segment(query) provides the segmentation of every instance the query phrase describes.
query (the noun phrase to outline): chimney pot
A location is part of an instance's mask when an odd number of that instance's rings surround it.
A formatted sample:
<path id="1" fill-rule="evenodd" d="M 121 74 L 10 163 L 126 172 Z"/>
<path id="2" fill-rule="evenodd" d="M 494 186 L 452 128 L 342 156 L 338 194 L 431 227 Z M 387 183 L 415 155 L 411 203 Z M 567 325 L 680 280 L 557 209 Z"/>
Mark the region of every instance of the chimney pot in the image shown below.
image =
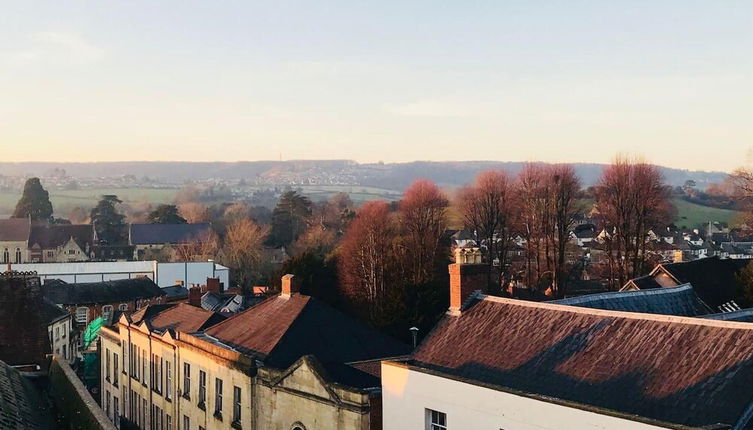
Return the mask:
<path id="1" fill-rule="evenodd" d="M 206 285 L 206 290 L 212 292 L 217 293 L 221 293 L 222 291 L 220 280 L 219 278 L 207 278 Z"/>
<path id="2" fill-rule="evenodd" d="M 300 292 L 300 283 L 298 278 L 291 274 L 287 274 L 282 277 L 281 287 L 281 296 L 289 297 Z"/>
<path id="3" fill-rule="evenodd" d="M 480 262 L 468 263 L 458 262 L 449 265 L 450 283 L 450 304 L 449 313 L 455 315 L 459 315 L 463 304 L 476 290 L 485 291 L 488 280 L 488 267 Z M 471 261 L 476 261 L 476 257 L 471 254 Z"/>
<path id="4" fill-rule="evenodd" d="M 194 286 L 190 288 L 189 289 L 189 296 L 188 303 L 193 306 L 197 307 L 201 307 L 201 302 L 202 292 L 200 287 Z"/>

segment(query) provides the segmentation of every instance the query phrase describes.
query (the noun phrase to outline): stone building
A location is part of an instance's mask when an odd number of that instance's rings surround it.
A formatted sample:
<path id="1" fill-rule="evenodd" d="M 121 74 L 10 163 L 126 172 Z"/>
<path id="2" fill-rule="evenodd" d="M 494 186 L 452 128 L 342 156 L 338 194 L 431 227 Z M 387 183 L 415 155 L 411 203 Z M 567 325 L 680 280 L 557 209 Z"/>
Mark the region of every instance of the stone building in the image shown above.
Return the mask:
<path id="1" fill-rule="evenodd" d="M 29 256 L 27 251 L 31 228 L 31 221 L 27 218 L 12 218 L 8 219 L 0 219 L 0 263 L 4 264 L 11 263 L 24 263 L 29 261 Z"/>
<path id="2" fill-rule="evenodd" d="M 381 428 L 381 396 L 379 386 L 379 358 L 404 356 L 409 350 L 406 346 L 365 327 L 311 297 L 300 295 L 292 276 L 285 275 L 281 294 L 215 324 L 215 313 L 185 304 L 150 306 L 130 316 L 123 316 L 114 327 L 104 327 L 101 333 L 103 405 L 111 404 L 108 415 L 118 424 L 125 423 L 143 429 L 314 429 L 373 430 Z"/>

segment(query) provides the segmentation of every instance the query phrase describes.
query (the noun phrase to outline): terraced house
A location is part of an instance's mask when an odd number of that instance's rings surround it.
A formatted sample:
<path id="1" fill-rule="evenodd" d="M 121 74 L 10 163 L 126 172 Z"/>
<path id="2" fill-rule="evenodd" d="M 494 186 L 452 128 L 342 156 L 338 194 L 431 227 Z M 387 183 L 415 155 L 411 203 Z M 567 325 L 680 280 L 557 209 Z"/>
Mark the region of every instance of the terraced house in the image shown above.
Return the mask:
<path id="1" fill-rule="evenodd" d="M 360 325 L 315 299 L 299 294 L 292 275 L 283 277 L 283 293 L 227 319 L 219 314 L 186 304 L 152 305 L 129 316 L 125 315 L 113 326 L 101 330 L 102 376 L 102 404 L 109 417 L 121 428 L 170 430 L 251 429 L 340 429 L 375 430 L 381 428 L 381 400 L 379 377 L 380 358 L 402 356 L 409 351 L 406 346 Z"/>

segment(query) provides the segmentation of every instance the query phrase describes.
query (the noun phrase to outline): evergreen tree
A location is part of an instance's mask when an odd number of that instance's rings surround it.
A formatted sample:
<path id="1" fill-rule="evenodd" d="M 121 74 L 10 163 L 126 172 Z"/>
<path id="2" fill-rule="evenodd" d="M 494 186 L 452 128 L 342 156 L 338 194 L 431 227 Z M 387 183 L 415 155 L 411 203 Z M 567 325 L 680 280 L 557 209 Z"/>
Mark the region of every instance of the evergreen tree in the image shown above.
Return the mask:
<path id="1" fill-rule="evenodd" d="M 21 199 L 18 202 L 12 216 L 14 218 L 31 218 L 32 221 L 48 221 L 52 220 L 53 208 L 49 198 L 49 194 L 42 186 L 38 177 L 30 178 L 26 181 Z"/>
<path id="2" fill-rule="evenodd" d="M 180 216 L 176 205 L 159 204 L 156 209 L 149 213 L 148 218 L 148 222 L 154 224 L 185 224 L 187 223 L 186 219 Z"/>
<path id="3" fill-rule="evenodd" d="M 115 205 L 123 202 L 114 195 L 103 195 L 97 206 L 92 209 L 90 217 L 98 237 L 100 241 L 111 245 L 121 243 L 125 240 L 125 216 L 117 211 Z"/>
<path id="4" fill-rule="evenodd" d="M 288 191 L 283 194 L 273 212 L 272 217 L 272 231 L 271 238 L 275 245 L 280 246 L 288 246 L 298 238 L 306 229 L 308 221 L 311 215 L 311 201 L 306 197 L 301 195 L 295 191 Z"/>

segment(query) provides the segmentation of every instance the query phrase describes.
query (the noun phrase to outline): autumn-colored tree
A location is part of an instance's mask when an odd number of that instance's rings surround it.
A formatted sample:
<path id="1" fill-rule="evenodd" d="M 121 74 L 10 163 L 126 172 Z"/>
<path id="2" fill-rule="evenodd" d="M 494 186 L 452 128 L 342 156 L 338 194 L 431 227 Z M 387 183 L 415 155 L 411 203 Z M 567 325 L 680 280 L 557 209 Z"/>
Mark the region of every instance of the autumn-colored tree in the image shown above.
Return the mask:
<path id="1" fill-rule="evenodd" d="M 466 227 L 473 229 L 485 250 L 486 262 L 489 267 L 489 292 L 493 294 L 499 294 L 502 281 L 507 276 L 507 254 L 510 244 L 514 219 L 517 215 L 510 183 L 508 176 L 504 171 L 491 170 L 480 173 L 473 185 L 464 187 L 459 194 L 460 205 Z M 492 271 L 495 259 L 499 260 L 499 267 L 498 278 L 492 282 Z"/>
<path id="2" fill-rule="evenodd" d="M 344 235 L 339 251 L 339 260 L 338 275 L 343 296 L 349 303 L 352 310 L 374 325 L 383 327 L 390 324 L 399 313 L 394 309 L 400 305 L 401 284 L 396 262 L 395 243 L 397 235 L 397 226 L 387 203 L 383 201 L 372 201 L 364 204 Z"/>
<path id="3" fill-rule="evenodd" d="M 231 223 L 228 227 L 226 233 L 224 247 L 225 256 L 229 265 L 234 269 L 238 280 L 241 286 L 247 288 L 254 279 L 254 268 L 261 262 L 264 251 L 263 245 L 269 233 L 269 227 L 259 225 L 249 218 L 240 218 Z"/>
<path id="4" fill-rule="evenodd" d="M 440 242 L 446 226 L 446 214 L 449 203 L 447 198 L 439 189 L 437 185 L 427 180 L 417 180 L 405 191 L 404 196 L 399 205 L 400 219 L 402 228 L 404 252 L 408 266 L 408 281 L 414 285 L 422 284 L 431 281 L 434 276 L 437 256 L 440 251 Z"/>
<path id="5" fill-rule="evenodd" d="M 602 227 L 608 232 L 605 242 L 609 266 L 609 284 L 614 288 L 624 285 L 627 280 L 641 275 L 646 271 L 645 260 L 648 241 L 648 231 L 660 225 L 666 225 L 671 219 L 674 209 L 669 199 L 669 189 L 664 185 L 662 175 L 657 167 L 641 161 L 634 161 L 621 157 L 605 168 L 596 190 L 597 206 L 602 219 Z"/>

